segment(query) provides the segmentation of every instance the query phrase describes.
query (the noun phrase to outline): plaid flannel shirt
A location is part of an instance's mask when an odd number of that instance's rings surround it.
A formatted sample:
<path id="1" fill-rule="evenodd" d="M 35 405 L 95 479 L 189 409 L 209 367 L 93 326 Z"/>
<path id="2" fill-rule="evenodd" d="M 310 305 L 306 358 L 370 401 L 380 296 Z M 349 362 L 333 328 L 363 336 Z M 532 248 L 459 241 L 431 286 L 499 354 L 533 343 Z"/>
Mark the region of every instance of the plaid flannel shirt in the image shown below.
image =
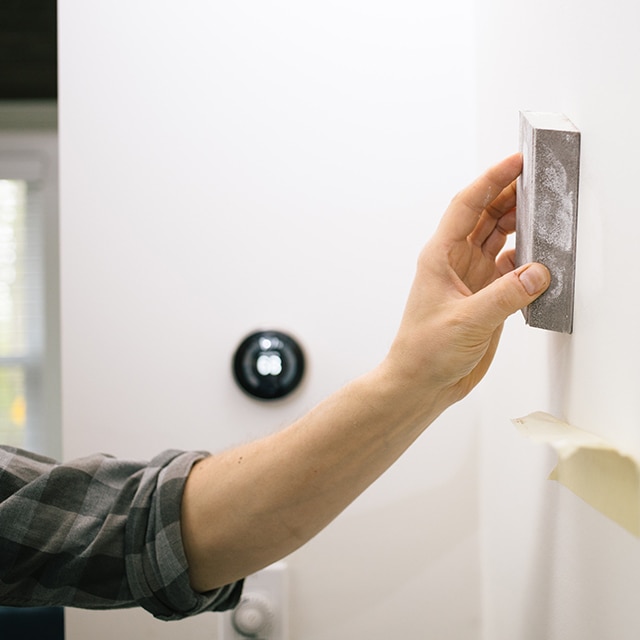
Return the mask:
<path id="1" fill-rule="evenodd" d="M 180 528 L 180 507 L 184 484 L 192 466 L 207 454 L 194 452 L 166 451 L 147 463 L 120 460 L 104 455 L 95 455 L 61 464 L 50 459 L 10 447 L 0 447 L 0 604 L 12 606 L 37 606 L 60 605 L 94 609 L 123 608 L 141 606 L 160 619 L 174 620 L 206 611 L 224 610 L 236 605 L 241 594 L 242 581 L 201 595 L 190 587 Z"/>

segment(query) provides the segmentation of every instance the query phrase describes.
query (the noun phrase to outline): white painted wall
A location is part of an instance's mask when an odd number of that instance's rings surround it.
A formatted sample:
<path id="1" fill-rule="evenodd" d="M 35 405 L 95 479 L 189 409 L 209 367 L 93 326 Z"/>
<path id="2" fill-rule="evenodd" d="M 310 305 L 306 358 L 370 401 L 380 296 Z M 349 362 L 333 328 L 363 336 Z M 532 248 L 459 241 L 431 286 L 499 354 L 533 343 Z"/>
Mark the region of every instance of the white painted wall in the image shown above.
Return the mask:
<path id="1" fill-rule="evenodd" d="M 555 464 L 554 454 L 520 439 L 506 419 L 545 409 L 581 428 L 594 432 L 640 455 L 640 371 L 637 365 L 640 354 L 637 295 L 640 278 L 635 262 L 640 233 L 637 198 L 637 152 L 640 142 L 637 26 L 640 20 L 640 4 L 627 0 L 608 3 L 542 0 L 534 4 L 510 0 L 478 0 L 479 136 L 480 161 L 516 149 L 518 109 L 562 111 L 583 131 L 574 335 L 561 337 L 510 322 L 493 373 L 483 392 L 482 484 L 484 631 L 486 640 L 636 639 L 640 628 L 640 609 L 637 601 L 640 570 L 640 542 L 557 484 L 544 479 Z"/>
<path id="2" fill-rule="evenodd" d="M 378 363 L 393 336 L 411 280 L 416 256 L 452 195 L 474 175 L 475 132 L 472 0 L 438 3 L 397 0 L 308 3 L 283 1 L 230 3 L 188 0 L 178 3 L 137 0 L 126 2 L 59 0 L 63 385 L 65 458 L 101 449 L 122 456 L 148 457 L 165 447 L 218 449 L 272 431 L 296 417 L 347 380 Z M 308 640 L 381 639 L 421 636 L 467 640 L 480 634 L 476 414 L 473 398 L 445 415 L 403 460 L 313 542 L 290 558 L 292 637 Z M 229 358 L 243 335 L 262 325 L 294 331 L 307 350 L 310 366 L 304 387 L 289 400 L 272 405 L 254 403 L 233 386 Z M 215 638 L 215 616 L 174 624 L 157 623 L 141 612 L 99 613 L 69 611 L 68 638 Z"/>

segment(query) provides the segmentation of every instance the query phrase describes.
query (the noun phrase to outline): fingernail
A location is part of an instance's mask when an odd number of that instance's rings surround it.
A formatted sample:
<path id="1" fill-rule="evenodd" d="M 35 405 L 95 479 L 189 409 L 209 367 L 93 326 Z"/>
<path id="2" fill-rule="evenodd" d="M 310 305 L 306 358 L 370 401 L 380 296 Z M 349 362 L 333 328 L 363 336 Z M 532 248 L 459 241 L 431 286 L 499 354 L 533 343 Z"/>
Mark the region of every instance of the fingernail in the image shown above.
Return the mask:
<path id="1" fill-rule="evenodd" d="M 534 264 L 526 268 L 518 274 L 520 281 L 529 295 L 533 295 L 545 287 L 548 279 L 546 271 L 543 267 Z"/>

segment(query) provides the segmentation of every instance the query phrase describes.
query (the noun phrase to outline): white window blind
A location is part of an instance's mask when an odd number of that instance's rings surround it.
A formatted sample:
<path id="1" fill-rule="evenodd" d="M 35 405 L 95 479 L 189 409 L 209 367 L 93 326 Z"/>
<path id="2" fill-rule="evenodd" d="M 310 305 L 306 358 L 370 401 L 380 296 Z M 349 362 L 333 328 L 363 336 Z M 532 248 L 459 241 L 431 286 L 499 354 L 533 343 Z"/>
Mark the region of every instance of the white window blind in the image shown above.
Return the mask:
<path id="1" fill-rule="evenodd" d="M 47 172 L 46 160 L 36 152 L 14 152 L 3 150 L 0 145 L 0 443 L 29 449 L 52 455 L 59 455 L 59 422 L 44 378 L 51 373 L 51 365 L 46 361 L 52 350 L 47 348 L 48 332 L 47 313 L 51 311 L 47 306 L 46 243 L 45 224 L 46 216 L 57 215 L 56 204 L 45 197 L 51 186 L 47 181 L 55 178 L 55 172 Z"/>

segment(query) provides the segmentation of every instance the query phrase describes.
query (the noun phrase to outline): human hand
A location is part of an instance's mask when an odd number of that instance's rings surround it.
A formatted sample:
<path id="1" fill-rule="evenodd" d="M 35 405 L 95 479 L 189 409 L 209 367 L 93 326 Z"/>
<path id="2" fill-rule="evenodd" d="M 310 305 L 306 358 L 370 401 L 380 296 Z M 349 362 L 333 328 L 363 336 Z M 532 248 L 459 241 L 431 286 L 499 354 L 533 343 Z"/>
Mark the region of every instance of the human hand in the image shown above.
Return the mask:
<path id="1" fill-rule="evenodd" d="M 183 490 L 181 529 L 193 588 L 204 592 L 245 576 L 287 555 L 321 530 L 400 456 L 440 412 L 467 393 L 483 377 L 493 357 L 505 317 L 534 300 L 549 285 L 550 275 L 543 265 L 533 264 L 514 269 L 514 251 L 502 252 L 507 235 L 515 230 L 515 180 L 521 171 L 522 159 L 518 154 L 500 162 L 453 199 L 431 241 L 424 247 L 399 331 L 386 359 L 381 365 L 337 391 L 286 429 L 257 441 L 205 459 L 195 466 Z"/>
<path id="2" fill-rule="evenodd" d="M 433 236 L 420 255 L 416 275 L 399 331 L 385 363 L 394 376 L 399 376 L 405 390 L 418 397 L 423 395 L 426 413 L 428 403 L 436 403 L 439 411 L 465 396 L 484 376 L 495 354 L 503 323 L 508 316 L 532 302 L 546 290 L 550 282 L 550 273 L 542 264 L 534 263 L 515 268 L 513 249 L 502 252 L 508 235 L 515 231 L 516 179 L 522 170 L 522 156 L 516 153 L 492 167 L 453 198 Z"/>

